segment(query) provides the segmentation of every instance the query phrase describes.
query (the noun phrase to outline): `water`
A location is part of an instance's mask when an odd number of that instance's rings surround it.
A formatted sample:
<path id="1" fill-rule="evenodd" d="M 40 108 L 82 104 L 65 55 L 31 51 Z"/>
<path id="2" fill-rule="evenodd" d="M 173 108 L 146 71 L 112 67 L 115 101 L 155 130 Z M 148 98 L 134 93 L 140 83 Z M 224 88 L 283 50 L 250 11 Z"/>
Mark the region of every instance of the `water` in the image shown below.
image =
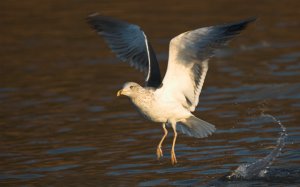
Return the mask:
<path id="1" fill-rule="evenodd" d="M 300 111 L 300 44 L 299 1 L 253 1 L 245 3 L 236 0 L 211 2 L 191 1 L 88 1 L 37 1 L 1 1 L 0 70 L 0 186 L 109 186 L 151 186 L 155 185 L 192 186 L 203 186 L 212 184 L 222 186 L 297 186 L 299 182 L 300 149 L 299 145 L 300 139 L 299 115 Z M 170 152 L 172 137 L 171 130 L 163 146 L 164 159 L 156 161 L 156 147 L 163 133 L 161 125 L 143 120 L 125 98 L 116 98 L 115 94 L 125 81 L 143 82 L 143 78 L 141 74 L 124 63 L 119 63 L 104 43 L 89 27 L 85 22 L 84 18 L 95 10 L 113 16 L 141 25 L 156 51 L 163 73 L 166 66 L 169 40 L 176 35 L 188 30 L 204 26 L 258 16 L 258 21 L 247 29 L 241 36 L 230 43 L 230 47 L 220 51 L 211 63 L 195 115 L 217 126 L 217 131 L 214 135 L 204 139 L 197 139 L 179 135 L 176 147 L 178 165 L 172 166 L 170 162 Z M 259 117 L 261 113 L 271 114 L 285 126 L 289 135 L 282 153 L 272 164 L 263 178 L 244 180 L 226 181 L 221 178 L 242 165 L 252 163 L 268 155 L 276 146 L 279 129 L 272 120 Z"/>
<path id="2" fill-rule="evenodd" d="M 225 175 L 225 179 L 230 180 L 250 180 L 258 178 L 262 178 L 262 179 L 266 178 L 267 173 L 269 173 L 269 168 L 275 160 L 281 153 L 286 143 L 287 133 L 286 134 L 286 129 L 279 120 L 277 120 L 274 116 L 266 114 L 261 115 L 264 117 L 268 117 L 272 119 L 276 122 L 277 122 L 279 126 L 281 129 L 280 136 L 277 140 L 277 143 L 274 149 L 266 156 L 251 163 L 247 164 L 243 164 L 241 165 L 230 174 L 226 176 Z"/>

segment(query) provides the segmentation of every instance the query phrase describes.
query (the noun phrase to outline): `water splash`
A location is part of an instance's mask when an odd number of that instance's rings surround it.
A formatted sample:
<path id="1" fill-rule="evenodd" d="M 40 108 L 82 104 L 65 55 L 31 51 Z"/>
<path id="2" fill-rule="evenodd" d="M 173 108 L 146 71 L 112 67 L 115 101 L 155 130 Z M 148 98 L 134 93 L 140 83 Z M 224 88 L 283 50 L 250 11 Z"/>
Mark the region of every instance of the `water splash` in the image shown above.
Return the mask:
<path id="1" fill-rule="evenodd" d="M 273 162 L 281 153 L 281 152 L 285 145 L 285 141 L 287 137 L 287 134 L 286 129 L 279 120 L 277 120 L 274 116 L 267 114 L 262 114 L 262 117 L 266 117 L 270 118 L 280 126 L 281 130 L 279 138 L 277 140 L 277 144 L 276 146 L 268 155 L 261 159 L 255 161 L 255 162 L 248 164 L 243 164 L 241 165 L 230 174 L 224 177 L 227 180 L 240 180 L 245 179 L 247 180 L 255 178 L 259 178 L 263 177 L 268 173 L 268 169 L 269 167 Z"/>

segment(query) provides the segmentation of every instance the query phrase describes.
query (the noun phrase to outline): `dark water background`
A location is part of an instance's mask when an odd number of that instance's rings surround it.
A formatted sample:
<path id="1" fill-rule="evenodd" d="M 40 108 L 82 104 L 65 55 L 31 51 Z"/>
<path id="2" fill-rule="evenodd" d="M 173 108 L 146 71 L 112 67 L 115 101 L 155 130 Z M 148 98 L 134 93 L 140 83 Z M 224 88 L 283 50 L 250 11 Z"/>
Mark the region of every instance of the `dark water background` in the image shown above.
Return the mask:
<path id="1" fill-rule="evenodd" d="M 237 0 L 189 1 L 120 1 L 47 0 L 43 1 L 32 0 L 28 1 L 6 0 L 0 2 L 0 171 L 0 186 L 101 186 L 198 185 L 206 185 L 234 169 L 240 164 L 249 162 L 267 155 L 276 143 L 279 130 L 278 126 L 259 117 L 262 112 L 273 115 L 286 126 L 289 137 L 282 155 L 272 166 L 274 170 L 296 172 L 296 177 L 277 178 L 277 180 L 259 180 L 220 182 L 219 186 L 300 186 L 298 169 L 300 165 L 300 123 L 300 1 L 292 0 L 279 1 L 264 0 L 242 1 Z M 195 115 L 216 125 L 218 130 L 214 135 L 204 139 L 197 139 L 179 135 L 176 148 L 178 163 L 175 167 L 170 164 L 170 150 L 172 134 L 168 136 L 163 148 L 165 155 L 163 160 L 157 162 L 155 151 L 162 134 L 161 125 L 143 120 L 125 98 L 116 98 L 116 91 L 127 81 L 143 82 L 142 74 L 117 60 L 103 41 L 86 24 L 85 17 L 94 12 L 99 12 L 138 24 L 144 29 L 157 53 L 163 72 L 166 66 L 168 53 L 168 43 L 171 38 L 185 31 L 205 26 L 234 21 L 253 16 L 259 17 L 258 21 L 250 26 L 242 35 L 231 43 L 229 48 L 222 50 L 218 56 L 210 61 L 210 67 Z"/>

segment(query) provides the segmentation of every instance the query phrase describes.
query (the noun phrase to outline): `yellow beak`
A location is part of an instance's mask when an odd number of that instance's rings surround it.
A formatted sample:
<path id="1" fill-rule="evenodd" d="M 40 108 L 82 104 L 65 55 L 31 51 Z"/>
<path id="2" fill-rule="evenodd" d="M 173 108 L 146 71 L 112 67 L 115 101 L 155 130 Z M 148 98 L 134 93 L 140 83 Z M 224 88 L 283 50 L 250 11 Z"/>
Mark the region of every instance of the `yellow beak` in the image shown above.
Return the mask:
<path id="1" fill-rule="evenodd" d="M 117 92 L 117 97 L 121 96 L 122 94 L 123 89 L 122 91 L 122 89 Z"/>

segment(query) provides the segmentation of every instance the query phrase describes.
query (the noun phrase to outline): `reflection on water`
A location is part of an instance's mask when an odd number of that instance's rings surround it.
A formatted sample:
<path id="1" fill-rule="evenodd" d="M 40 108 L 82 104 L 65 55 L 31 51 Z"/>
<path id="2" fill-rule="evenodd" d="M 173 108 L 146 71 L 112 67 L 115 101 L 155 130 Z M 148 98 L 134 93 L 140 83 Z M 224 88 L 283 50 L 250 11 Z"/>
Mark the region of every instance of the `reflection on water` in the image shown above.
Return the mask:
<path id="1" fill-rule="evenodd" d="M 269 169 L 265 180 L 235 181 L 218 181 L 219 186 L 282 186 L 295 185 L 299 182 L 300 146 L 300 130 L 298 117 L 300 113 L 300 79 L 299 2 L 285 1 L 249 1 L 247 5 L 236 0 L 212 3 L 199 1 L 175 1 L 135 1 L 130 2 L 116 1 L 91 2 L 79 1 L 47 1 L 43 3 L 33 0 L 21 2 L 2 1 L 0 7 L 2 15 L 1 27 L 0 66 L 0 182 L 1 186 L 14 185 L 63 186 L 61 185 L 122 186 L 181 185 L 186 186 L 210 184 L 244 163 L 252 163 L 268 154 L 273 148 L 277 137 L 278 129 L 272 122 L 257 118 L 262 112 L 272 114 L 286 126 L 289 136 L 286 146 L 281 156 Z M 163 71 L 166 66 L 168 47 L 168 41 L 174 36 L 187 30 L 203 26 L 237 20 L 257 15 L 260 19 L 230 44 L 230 48 L 219 51 L 217 57 L 212 60 L 197 110 L 195 115 L 216 125 L 217 131 L 214 135 L 204 139 L 197 139 L 180 135 L 176 147 L 179 163 L 174 168 L 169 162 L 172 134 L 166 139 L 164 148 L 165 158 L 157 162 L 155 151 L 162 134 L 161 126 L 144 120 L 138 115 L 126 99 L 116 99 L 115 94 L 125 81 L 142 81 L 143 75 L 115 58 L 101 39 L 97 37 L 83 19 L 93 11 L 100 11 L 104 14 L 118 17 L 142 25 L 157 52 Z"/>

